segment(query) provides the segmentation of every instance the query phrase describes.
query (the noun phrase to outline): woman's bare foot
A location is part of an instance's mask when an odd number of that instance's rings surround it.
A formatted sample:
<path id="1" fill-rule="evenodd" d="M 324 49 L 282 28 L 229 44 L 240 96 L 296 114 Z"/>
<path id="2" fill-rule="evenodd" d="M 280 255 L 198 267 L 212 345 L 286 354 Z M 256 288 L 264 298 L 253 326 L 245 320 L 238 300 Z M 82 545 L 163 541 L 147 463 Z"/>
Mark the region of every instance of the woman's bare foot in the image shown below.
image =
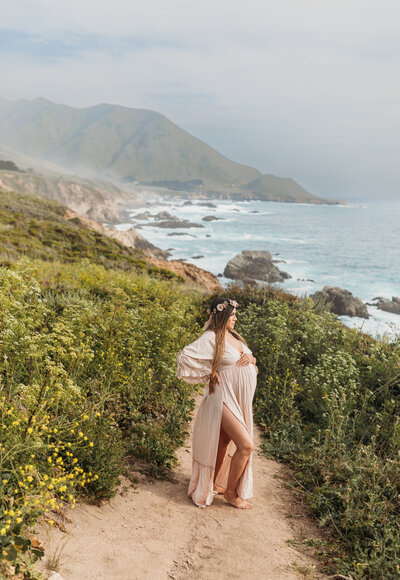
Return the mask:
<path id="1" fill-rule="evenodd" d="M 215 492 L 219 494 L 223 494 L 225 493 L 225 489 L 220 486 L 219 486 L 214 483 L 213 489 L 214 491 Z"/>
<path id="2" fill-rule="evenodd" d="M 237 508 L 240 509 L 249 509 L 253 508 L 253 504 L 250 503 L 242 499 L 237 495 L 235 495 L 226 493 L 225 492 L 224 497 L 232 506 Z"/>

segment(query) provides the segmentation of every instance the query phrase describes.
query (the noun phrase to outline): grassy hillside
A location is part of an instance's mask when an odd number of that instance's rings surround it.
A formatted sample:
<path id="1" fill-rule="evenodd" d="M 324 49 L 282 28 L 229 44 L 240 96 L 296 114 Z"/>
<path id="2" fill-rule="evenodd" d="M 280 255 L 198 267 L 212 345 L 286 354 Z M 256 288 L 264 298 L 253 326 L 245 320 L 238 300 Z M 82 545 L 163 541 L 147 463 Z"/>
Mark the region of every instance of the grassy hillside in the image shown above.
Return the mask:
<path id="1" fill-rule="evenodd" d="M 115 268 L 148 272 L 164 277 L 179 279 L 176 275 L 169 271 L 150 265 L 144 258 L 141 252 L 124 246 L 115 240 L 101 234 L 85 228 L 80 223 L 64 218 L 67 208 L 60 203 L 39 197 L 0 191 L 0 265 L 9 265 L 22 256 L 47 260 L 59 260 L 66 263 L 79 261 L 85 258 L 94 264 L 101 264 L 108 268 Z"/>
<path id="2" fill-rule="evenodd" d="M 134 109 L 113 105 L 103 104 L 83 109 L 78 109 L 53 103 L 44 99 L 9 101 L 2 99 L 0 103 L 0 142 L 27 156 L 44 159 L 83 174 L 110 176 L 120 179 L 133 178 L 140 180 L 184 180 L 200 179 L 209 183 L 246 183 L 261 174 L 257 170 L 231 161 L 209 146 L 180 128 L 161 114 L 150 110 Z"/>

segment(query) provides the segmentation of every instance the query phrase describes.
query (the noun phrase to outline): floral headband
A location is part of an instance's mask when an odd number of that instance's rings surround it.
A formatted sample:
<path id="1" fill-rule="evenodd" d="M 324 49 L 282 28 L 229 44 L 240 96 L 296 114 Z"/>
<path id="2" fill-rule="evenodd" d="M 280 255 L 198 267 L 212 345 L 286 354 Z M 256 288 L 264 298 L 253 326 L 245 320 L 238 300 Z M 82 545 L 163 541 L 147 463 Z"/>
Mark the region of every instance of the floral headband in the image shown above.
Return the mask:
<path id="1" fill-rule="evenodd" d="M 218 313 L 216 312 L 221 312 L 229 305 L 235 308 L 236 308 L 240 305 L 234 300 L 228 299 L 223 302 L 216 305 L 212 310 L 208 309 L 207 313 L 211 315 L 215 315 Z"/>

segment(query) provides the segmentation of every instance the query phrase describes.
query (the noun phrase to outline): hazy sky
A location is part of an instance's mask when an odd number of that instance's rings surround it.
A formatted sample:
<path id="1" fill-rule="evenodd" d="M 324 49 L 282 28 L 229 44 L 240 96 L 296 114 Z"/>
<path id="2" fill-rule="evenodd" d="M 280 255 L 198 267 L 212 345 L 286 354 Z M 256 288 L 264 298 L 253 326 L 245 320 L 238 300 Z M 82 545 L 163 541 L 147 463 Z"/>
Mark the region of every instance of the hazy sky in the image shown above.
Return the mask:
<path id="1" fill-rule="evenodd" d="M 69 0 L 63 3 L 52 0 L 8 0 L 8 6 L 3 2 L 0 24 L 1 96 L 11 99 L 42 96 L 54 101 L 75 106 L 88 106 L 103 102 L 157 110 L 231 159 L 254 166 L 263 172 L 292 177 L 314 194 L 346 199 L 368 196 L 400 198 L 400 4 L 397 0 L 153 0 L 137 2 L 130 0 Z"/>

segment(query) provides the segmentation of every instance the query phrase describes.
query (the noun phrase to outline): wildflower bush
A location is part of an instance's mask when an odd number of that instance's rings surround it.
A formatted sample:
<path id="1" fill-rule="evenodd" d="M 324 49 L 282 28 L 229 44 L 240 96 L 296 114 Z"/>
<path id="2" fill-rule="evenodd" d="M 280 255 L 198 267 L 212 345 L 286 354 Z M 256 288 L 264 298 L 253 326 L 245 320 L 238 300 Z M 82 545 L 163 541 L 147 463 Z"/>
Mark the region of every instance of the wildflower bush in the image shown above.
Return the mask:
<path id="1" fill-rule="evenodd" d="M 349 574 L 358 579 L 398 579 L 400 575 L 400 342 L 378 342 L 360 332 L 346 328 L 329 312 L 320 308 L 316 313 L 310 299 L 299 300 L 270 289 L 242 291 L 233 287 L 229 294 L 240 303 L 238 329 L 245 337 L 257 358 L 259 369 L 258 385 L 255 398 L 255 416 L 265 435 L 263 451 L 290 462 L 295 471 L 295 478 L 306 502 L 319 519 L 320 525 L 329 527 L 344 551 L 330 562 L 330 572 Z"/>
<path id="2" fill-rule="evenodd" d="M 87 260 L 69 265 L 23 259 L 9 268 L 0 268 L 0 547 L 3 559 L 3 572 L 11 570 L 33 576 L 29 564 L 42 553 L 32 543 L 29 531 L 40 516 L 52 521 L 52 513 L 67 505 L 73 508 L 78 496 L 85 495 L 97 500 L 113 496 L 127 459 L 140 460 L 151 474 L 160 475 L 175 464 L 175 450 L 182 440 L 192 406 L 191 388 L 175 378 L 175 358 L 178 345 L 191 340 L 196 329 L 196 296 L 184 291 L 179 284 L 142 274 L 108 270 Z"/>

